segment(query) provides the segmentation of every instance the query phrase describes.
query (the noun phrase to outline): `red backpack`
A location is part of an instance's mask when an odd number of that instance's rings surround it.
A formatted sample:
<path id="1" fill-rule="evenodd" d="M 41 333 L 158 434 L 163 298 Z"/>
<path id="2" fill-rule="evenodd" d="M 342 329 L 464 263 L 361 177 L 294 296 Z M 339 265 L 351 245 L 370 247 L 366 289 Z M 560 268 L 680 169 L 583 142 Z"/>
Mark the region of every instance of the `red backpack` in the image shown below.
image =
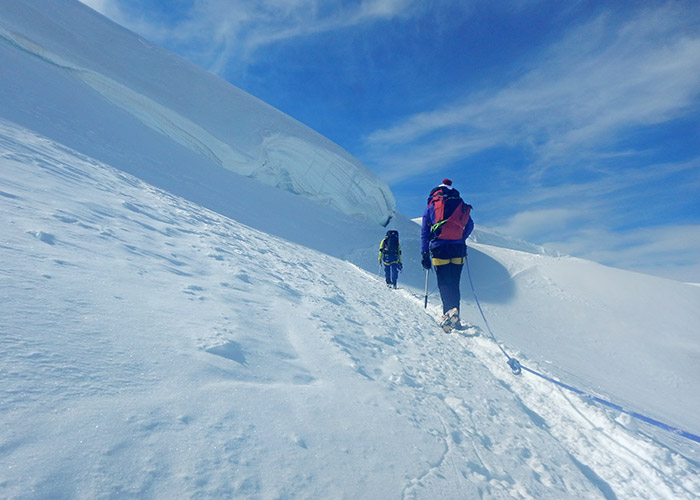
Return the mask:
<path id="1" fill-rule="evenodd" d="M 463 239 L 464 229 L 468 222 L 470 217 L 471 205 L 466 204 L 461 198 L 458 193 L 454 194 L 442 189 L 435 191 L 431 196 L 429 203 L 433 205 L 435 216 L 435 221 L 431 228 L 432 239 L 453 240 L 458 240 Z"/>

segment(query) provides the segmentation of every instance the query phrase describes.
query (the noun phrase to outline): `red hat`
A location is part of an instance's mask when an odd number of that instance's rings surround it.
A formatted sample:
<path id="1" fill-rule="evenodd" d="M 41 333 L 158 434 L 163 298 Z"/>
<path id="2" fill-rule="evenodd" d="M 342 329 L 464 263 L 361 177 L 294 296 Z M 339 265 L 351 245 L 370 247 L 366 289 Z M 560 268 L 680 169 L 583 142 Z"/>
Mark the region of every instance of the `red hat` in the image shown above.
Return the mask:
<path id="1" fill-rule="evenodd" d="M 452 181 L 451 180 L 446 178 L 447 179 L 443 179 L 442 183 L 447 186 L 451 186 L 452 185 Z"/>

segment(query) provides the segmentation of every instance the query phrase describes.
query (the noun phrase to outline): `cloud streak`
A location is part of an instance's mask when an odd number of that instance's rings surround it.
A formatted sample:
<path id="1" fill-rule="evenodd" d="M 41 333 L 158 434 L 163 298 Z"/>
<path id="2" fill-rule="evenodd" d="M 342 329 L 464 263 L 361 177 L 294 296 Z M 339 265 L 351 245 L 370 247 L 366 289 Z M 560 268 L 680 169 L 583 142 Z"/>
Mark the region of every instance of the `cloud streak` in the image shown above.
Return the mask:
<path id="1" fill-rule="evenodd" d="M 418 0 L 366 0 L 350 3 L 334 0 L 325 1 L 311 0 L 196 0 L 185 16 L 177 20 L 175 25 L 170 25 L 159 19 L 146 20 L 143 13 L 116 0 L 80 0 L 85 4 L 149 39 L 174 47 L 187 58 L 220 75 L 230 64 L 243 68 L 254 62 L 259 51 L 265 47 L 287 41 L 326 33 L 355 28 L 382 21 L 410 16 L 426 7 Z"/>
<path id="2" fill-rule="evenodd" d="M 691 281 L 700 282 L 700 264 L 697 257 L 700 246 L 700 225 L 682 225 L 658 226 L 632 229 L 627 231 L 610 231 L 603 228 L 578 232 L 565 239 L 547 243 L 544 245 L 593 261 L 616 267 L 683 281 Z M 591 242 L 605 242 L 605 245 L 592 245 Z M 697 277 L 689 279 L 689 275 Z"/>
<path id="3" fill-rule="evenodd" d="M 480 150 L 473 145 L 480 144 L 485 148 L 516 145 L 533 153 L 536 159 L 533 165 L 540 169 L 561 163 L 573 164 L 614 147 L 614 138 L 632 129 L 665 122 L 683 115 L 697 105 L 700 88 L 700 34 L 697 29 L 698 14 L 694 11 L 695 29 L 686 11 L 669 6 L 637 13 L 635 17 L 617 25 L 611 15 L 603 15 L 587 25 L 580 26 L 540 56 L 527 73 L 499 89 L 473 93 L 437 109 L 415 114 L 390 128 L 376 131 L 367 137 L 367 145 L 382 164 L 393 165 L 397 170 L 410 149 L 427 150 L 429 144 L 442 153 L 426 159 L 425 168 L 435 168 Z M 452 136 L 448 155 L 441 137 Z M 402 174 L 390 171 L 389 177 Z M 456 138 L 460 138 L 464 146 L 459 146 Z"/>
<path id="4" fill-rule="evenodd" d="M 688 162 L 657 164 L 631 171 L 622 178 L 609 176 L 591 182 L 565 183 L 515 193 L 507 196 L 507 202 L 515 211 L 494 227 L 500 232 L 544 245 L 548 248 L 609 265 L 687 281 L 689 276 L 700 277 L 700 225 L 691 223 L 698 218 L 686 216 L 687 224 L 669 223 L 670 214 L 687 212 L 688 206 L 700 207 L 700 157 Z M 665 189 L 664 182 L 673 177 L 682 178 L 678 189 Z"/>

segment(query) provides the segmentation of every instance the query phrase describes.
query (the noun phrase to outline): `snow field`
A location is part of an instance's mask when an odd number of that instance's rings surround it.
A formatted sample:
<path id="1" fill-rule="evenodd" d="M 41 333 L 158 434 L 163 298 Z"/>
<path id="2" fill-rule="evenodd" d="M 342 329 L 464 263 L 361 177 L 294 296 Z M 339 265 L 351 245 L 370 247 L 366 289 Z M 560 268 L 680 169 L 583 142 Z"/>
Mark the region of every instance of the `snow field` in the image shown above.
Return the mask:
<path id="1" fill-rule="evenodd" d="M 434 320 L 439 314 L 434 296 L 426 315 L 420 293 L 411 289 L 388 290 L 379 277 L 348 263 L 255 230 L 3 122 L 0 188 L 3 217 L 2 348 L 3 400 L 9 403 L 1 421 L 0 490 L 4 498 L 96 497 L 159 498 L 185 497 L 294 498 L 454 498 L 455 492 L 468 498 L 697 498 L 700 489 L 696 465 L 610 413 L 528 375 L 512 376 L 498 347 L 484 335 L 469 338 L 441 333 Z"/>

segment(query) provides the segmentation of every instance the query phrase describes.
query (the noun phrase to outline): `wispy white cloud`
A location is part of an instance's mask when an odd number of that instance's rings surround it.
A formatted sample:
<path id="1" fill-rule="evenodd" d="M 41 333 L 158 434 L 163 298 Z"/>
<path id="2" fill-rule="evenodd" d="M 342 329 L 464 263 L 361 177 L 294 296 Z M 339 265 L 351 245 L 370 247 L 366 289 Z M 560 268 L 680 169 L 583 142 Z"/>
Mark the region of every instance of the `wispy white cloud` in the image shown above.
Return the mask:
<path id="1" fill-rule="evenodd" d="M 593 22 L 577 28 L 539 57 L 528 72 L 515 81 L 505 82 L 502 88 L 474 93 L 440 108 L 416 114 L 390 128 L 376 131 L 367 137 L 367 142 L 382 165 L 400 165 L 395 156 L 399 150 L 399 159 L 413 148 L 423 150 L 431 142 L 441 149 L 440 137 L 446 135 L 463 140 L 465 147 L 461 148 L 452 140 L 452 149 L 466 154 L 478 152 L 466 145 L 482 144 L 486 147 L 517 145 L 532 152 L 537 160 L 533 165 L 542 169 L 561 162 L 571 165 L 614 146 L 615 138 L 632 129 L 668 121 L 696 109 L 700 92 L 700 32 L 697 28 L 700 15 L 699 9 L 684 10 L 672 3 L 652 10 L 638 11 L 635 17 L 619 24 L 613 16 L 601 16 Z M 432 159 L 424 164 L 426 169 L 441 166 Z M 444 165 L 455 158 L 445 155 Z"/>
<path id="2" fill-rule="evenodd" d="M 696 224 L 676 224 L 668 222 L 667 213 L 700 201 L 700 157 L 692 161 L 678 163 L 656 164 L 648 168 L 630 172 L 622 178 L 603 177 L 597 181 L 559 184 L 532 190 L 528 189 L 508 196 L 508 204 L 515 210 L 493 227 L 500 232 L 543 245 L 554 250 L 614 266 L 681 280 L 700 280 L 700 227 Z M 681 176 L 688 181 L 683 187 L 667 192 L 662 186 L 665 179 L 672 176 Z"/>
<path id="3" fill-rule="evenodd" d="M 684 281 L 700 281 L 700 224 L 667 224 L 663 212 L 653 215 L 654 224 L 641 227 L 624 229 L 616 228 L 613 220 L 609 220 L 609 215 L 613 212 L 610 206 L 603 206 L 597 201 L 580 198 L 578 202 L 572 203 L 567 207 L 527 209 L 510 216 L 505 223 L 494 227 L 499 232 L 541 244 L 552 250 L 612 266 Z M 640 203 L 638 207 L 640 211 L 650 210 L 649 206 Z"/>
<path id="4" fill-rule="evenodd" d="M 152 14 L 139 11 L 137 6 L 121 4 L 119 0 L 80 0 L 84 3 L 130 29 L 158 43 L 177 48 L 179 53 L 215 73 L 221 73 L 228 65 L 244 67 L 254 61 L 254 57 L 261 48 L 284 41 L 352 28 L 393 18 L 409 16 L 426 6 L 418 0 L 366 0 L 350 3 L 337 0 L 195 0 L 191 8 L 172 26 Z"/>
<path id="5" fill-rule="evenodd" d="M 473 154 L 502 144 L 500 136 L 476 135 L 472 137 L 465 137 L 447 134 L 432 141 L 427 141 L 420 144 L 415 144 L 410 148 L 394 152 L 389 157 L 385 156 L 376 159 L 375 162 L 382 165 L 383 171 L 383 178 L 390 183 L 396 182 L 419 174 L 426 170 L 436 168 L 453 162 L 458 159 L 467 157 Z"/>
<path id="6" fill-rule="evenodd" d="M 349 29 L 376 22 L 409 15 L 417 4 L 416 0 L 366 0 L 356 4 L 345 5 L 337 2 L 328 2 L 320 3 L 314 0 L 298 0 L 292 3 L 276 0 L 261 1 L 256 8 L 249 8 L 256 3 L 242 2 L 242 8 L 234 15 L 235 23 L 216 18 L 211 21 L 219 26 L 218 33 L 222 40 L 237 40 L 237 45 L 226 44 L 227 50 L 223 51 L 219 60 L 223 64 L 235 62 L 240 65 L 247 65 L 261 48 L 284 41 Z M 220 0 L 209 0 L 209 4 L 221 3 Z M 209 9 L 213 12 L 218 9 L 212 4 Z M 246 23 L 239 23 L 242 18 Z"/>
<path id="7" fill-rule="evenodd" d="M 522 190 L 510 195 L 508 201 L 515 210 L 516 214 L 521 211 L 544 208 L 576 206 L 580 210 L 585 210 L 587 214 L 580 218 L 579 226 L 589 221 L 600 223 L 605 220 L 608 226 L 613 227 L 628 219 L 629 214 L 621 211 L 621 207 L 632 207 L 643 202 L 645 206 L 653 206 L 663 199 L 664 206 L 669 210 L 673 208 L 673 199 L 682 204 L 700 200 L 698 188 L 700 184 L 700 156 L 689 161 L 662 163 L 651 163 L 642 168 L 631 169 L 623 175 L 603 175 L 593 180 L 570 180 L 548 185 L 539 184 L 535 187 Z M 682 185 L 669 192 L 661 188 L 666 180 L 672 177 L 679 177 L 683 179 Z M 634 214 L 637 219 L 642 219 L 642 215 Z"/>
<path id="8" fill-rule="evenodd" d="M 550 242 L 544 245 L 580 257 L 612 266 L 683 281 L 700 282 L 700 263 L 697 258 L 700 251 L 700 225 L 678 225 L 639 228 L 626 231 L 611 231 L 604 228 L 590 229 L 571 234 L 566 239 Z"/>
<path id="9" fill-rule="evenodd" d="M 522 211 L 510 216 L 506 224 L 495 228 L 500 232 L 530 241 L 542 241 L 542 235 L 550 236 L 553 234 L 560 234 L 570 228 L 580 224 L 582 216 L 582 206 L 567 208 L 546 208 Z"/>
<path id="10" fill-rule="evenodd" d="M 538 184 L 535 189 L 526 189 L 508 200 L 517 207 L 562 205 L 582 203 L 585 199 L 589 203 L 594 201 L 605 207 L 600 215 L 614 213 L 616 207 L 627 203 L 633 199 L 649 196 L 649 187 L 662 186 L 664 181 L 674 176 L 681 176 L 687 181 L 674 192 L 675 196 L 687 195 L 698 200 L 697 182 L 700 182 L 700 157 L 681 162 L 653 163 L 626 171 L 623 175 L 602 175 L 597 179 L 588 181 L 578 180 L 569 180 L 547 185 Z M 656 198 L 662 197 L 663 190 L 656 194 Z M 693 183 L 693 174 L 698 178 Z"/>
<path id="11" fill-rule="evenodd" d="M 77 0 L 115 22 L 151 40 L 160 41 L 167 38 L 170 31 L 168 27 L 160 22 L 152 21 L 142 12 L 127 10 L 123 7 L 121 0 Z"/>
<path id="12" fill-rule="evenodd" d="M 101 13 L 104 15 L 108 15 L 108 14 L 115 6 L 115 0 L 79 0 L 84 4 Z"/>

